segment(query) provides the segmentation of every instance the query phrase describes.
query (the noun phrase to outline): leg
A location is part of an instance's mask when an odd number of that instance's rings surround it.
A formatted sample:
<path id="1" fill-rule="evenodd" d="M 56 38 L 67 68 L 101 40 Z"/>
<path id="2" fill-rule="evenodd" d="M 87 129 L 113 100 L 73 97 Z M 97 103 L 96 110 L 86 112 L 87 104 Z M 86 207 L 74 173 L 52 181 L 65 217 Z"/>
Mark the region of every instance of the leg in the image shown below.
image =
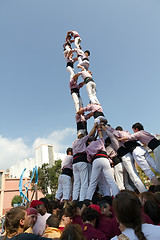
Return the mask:
<path id="1" fill-rule="evenodd" d="M 152 180 L 155 185 L 159 185 L 159 181 L 158 180 L 155 176 L 154 172 L 151 169 L 145 157 L 146 151 L 145 149 L 139 146 L 137 146 L 133 151 L 133 156 L 135 160 L 138 165 L 144 172 L 149 179 Z"/>
<path id="2" fill-rule="evenodd" d="M 80 106 L 79 103 L 79 98 L 77 93 L 72 93 L 72 97 L 74 104 L 76 112 L 79 111 Z"/>
<path id="3" fill-rule="evenodd" d="M 86 197 L 88 188 L 88 164 L 84 162 L 81 162 L 77 163 L 78 165 L 80 177 L 80 184 L 81 182 L 80 190 L 80 194 L 79 201 L 83 201 Z"/>
<path id="4" fill-rule="evenodd" d="M 67 70 L 70 74 L 70 79 L 72 79 L 72 78 L 75 74 L 74 70 L 71 66 L 67 66 Z"/>
<path id="5" fill-rule="evenodd" d="M 81 38 L 80 37 L 76 37 L 75 40 L 75 44 L 76 48 L 80 48 Z"/>
<path id="6" fill-rule="evenodd" d="M 158 169 L 160 172 L 160 144 L 159 146 L 155 148 L 153 152 L 154 154 L 155 161 Z"/>
<path id="7" fill-rule="evenodd" d="M 71 178 L 72 177 L 65 175 L 64 174 L 62 183 L 63 191 L 63 195 L 62 200 L 66 200 L 69 201 L 71 194 Z"/>
<path id="8" fill-rule="evenodd" d="M 88 95 L 89 98 L 92 103 L 100 104 L 96 96 L 96 86 L 94 82 L 91 81 L 87 83 L 86 86 L 87 91 Z"/>
<path id="9" fill-rule="evenodd" d="M 74 165 L 73 163 L 73 174 L 74 178 L 73 189 L 73 200 L 77 200 L 79 196 L 80 190 L 80 179 L 79 170 L 76 162 Z"/>
<path id="10" fill-rule="evenodd" d="M 105 158 L 99 158 L 100 164 L 101 162 L 102 170 L 102 171 L 106 180 L 106 182 L 107 182 L 109 186 L 113 196 L 116 196 L 118 194 L 119 190 L 119 189 L 114 179 L 111 167 L 110 166 L 109 160 Z"/>
<path id="11" fill-rule="evenodd" d="M 102 195 L 103 196 L 111 196 L 110 186 L 109 188 L 108 184 L 109 183 L 107 183 L 105 178 L 103 172 L 101 172 L 99 178 L 99 180 L 98 185 L 99 189 L 98 193 Z"/>
<path id="12" fill-rule="evenodd" d="M 93 162 L 92 166 L 92 170 L 90 182 L 87 193 L 87 197 L 85 198 L 92 200 L 92 198 L 97 186 L 99 177 L 101 170 L 101 166 L 99 164 L 99 159 L 95 159 Z"/>
<path id="13" fill-rule="evenodd" d="M 118 164 L 114 166 L 115 176 L 115 180 L 119 189 L 121 190 L 125 189 L 124 182 L 124 176 L 123 171 L 124 173 L 123 169 L 124 171 L 123 163 L 121 162 L 119 163 Z"/>
<path id="14" fill-rule="evenodd" d="M 129 176 L 136 187 L 139 191 L 140 193 L 143 192 L 147 191 L 147 190 L 141 180 L 135 168 L 135 166 L 133 162 L 133 158 L 131 154 L 129 153 L 128 153 L 122 157 L 123 164 L 125 168 L 129 175 Z"/>
<path id="15" fill-rule="evenodd" d="M 62 188 L 63 177 L 61 174 L 58 179 L 58 187 L 55 197 L 57 200 L 61 200 L 61 198 L 63 194 L 63 186 Z"/>

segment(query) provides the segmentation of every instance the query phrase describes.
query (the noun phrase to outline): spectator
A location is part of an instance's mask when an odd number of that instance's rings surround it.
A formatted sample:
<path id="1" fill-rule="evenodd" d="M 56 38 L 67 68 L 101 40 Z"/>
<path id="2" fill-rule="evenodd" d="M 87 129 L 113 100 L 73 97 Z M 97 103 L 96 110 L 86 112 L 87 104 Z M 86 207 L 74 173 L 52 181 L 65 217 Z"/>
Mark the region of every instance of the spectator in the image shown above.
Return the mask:
<path id="1" fill-rule="evenodd" d="M 114 200 L 113 201 L 113 206 L 115 211 L 116 217 L 120 225 L 119 226 L 122 233 L 119 237 L 115 236 L 112 240 L 120 239 L 124 239 L 124 238 L 132 240 L 136 239 L 143 240 L 157 240 L 159 239 L 160 231 L 160 226 L 155 226 L 151 224 L 142 224 L 142 218 L 140 202 L 134 193 L 129 191 L 123 190 L 118 194 L 117 194 Z"/>
<path id="2" fill-rule="evenodd" d="M 6 213 L 5 217 L 5 221 L 4 225 L 6 233 L 6 235 L 4 236 L 0 236 L 0 240 L 4 239 L 5 240 L 16 240 L 14 239 L 21 240 L 49 240 L 46 238 L 44 238 L 35 234 L 29 233 L 24 233 L 24 231 L 28 228 L 29 224 L 28 219 L 27 212 L 26 212 L 24 207 L 16 207 L 11 209 Z"/>
<path id="3" fill-rule="evenodd" d="M 65 229 L 62 234 L 60 238 L 60 240 L 86 240 L 83 234 L 82 228 L 77 224 L 69 224 Z"/>
<path id="4" fill-rule="evenodd" d="M 34 208 L 30 208 L 26 209 L 26 210 L 28 217 L 29 227 L 25 232 L 29 233 L 33 233 L 33 227 L 35 224 L 37 220 L 37 214 L 38 214 L 36 209 Z"/>
<path id="5" fill-rule="evenodd" d="M 84 223 L 83 231 L 84 235 L 86 238 L 88 240 L 96 239 L 101 240 L 106 240 L 106 238 L 104 234 L 105 233 L 103 233 L 95 228 L 96 224 L 98 220 L 99 214 L 97 211 L 90 207 L 86 208 L 85 208 L 82 213 L 81 217 Z"/>
<path id="6" fill-rule="evenodd" d="M 52 238 L 60 238 L 61 234 L 61 230 L 59 228 L 59 222 L 58 217 L 57 217 L 53 215 L 51 215 L 47 220 L 46 222 L 47 226 L 47 227 L 43 235 L 43 237 Z"/>

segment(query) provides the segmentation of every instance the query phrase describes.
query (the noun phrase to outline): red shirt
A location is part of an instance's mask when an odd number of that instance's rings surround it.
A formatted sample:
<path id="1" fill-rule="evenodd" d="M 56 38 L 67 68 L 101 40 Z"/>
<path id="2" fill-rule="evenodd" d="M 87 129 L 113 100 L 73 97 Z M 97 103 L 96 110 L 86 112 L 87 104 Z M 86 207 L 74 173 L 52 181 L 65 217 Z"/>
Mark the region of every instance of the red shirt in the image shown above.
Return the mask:
<path id="1" fill-rule="evenodd" d="M 86 239 L 89 240 L 106 240 L 106 238 L 104 234 L 105 233 L 103 233 L 100 231 L 94 228 L 91 224 L 87 223 L 85 223 L 83 228 L 83 232 Z"/>

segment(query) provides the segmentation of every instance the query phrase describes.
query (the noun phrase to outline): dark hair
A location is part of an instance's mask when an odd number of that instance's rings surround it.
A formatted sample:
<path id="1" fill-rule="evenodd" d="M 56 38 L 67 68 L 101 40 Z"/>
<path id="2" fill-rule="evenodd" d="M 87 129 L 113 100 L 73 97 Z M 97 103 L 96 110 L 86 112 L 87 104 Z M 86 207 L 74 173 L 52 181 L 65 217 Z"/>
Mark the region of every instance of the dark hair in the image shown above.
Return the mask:
<path id="1" fill-rule="evenodd" d="M 144 205 L 144 211 L 151 219 L 155 225 L 158 225 L 160 222 L 160 209 L 158 205 L 155 201 L 151 200 L 147 200 Z"/>
<path id="2" fill-rule="evenodd" d="M 47 198 L 40 198 L 39 201 L 43 202 L 44 205 L 48 213 L 49 201 Z"/>
<path id="3" fill-rule="evenodd" d="M 53 215 L 52 215 L 46 220 L 46 224 L 50 227 L 58 228 L 59 226 L 60 220 L 58 219 L 59 218 Z"/>
<path id="4" fill-rule="evenodd" d="M 76 205 L 77 201 L 69 201 L 71 202 L 67 202 L 65 205 L 65 210 L 66 216 L 73 217 L 77 214 L 77 203 Z"/>
<path id="5" fill-rule="evenodd" d="M 101 201 L 105 201 L 107 203 L 111 206 L 113 201 L 113 198 L 110 196 L 103 196 Z"/>
<path id="6" fill-rule="evenodd" d="M 73 149 L 71 148 L 67 148 L 66 153 L 68 155 L 70 151 L 72 155 Z"/>
<path id="7" fill-rule="evenodd" d="M 134 129 L 138 128 L 139 132 L 140 130 L 144 130 L 144 128 L 142 124 L 137 122 L 138 123 L 133 124 L 132 129 L 134 128 Z"/>
<path id="8" fill-rule="evenodd" d="M 123 190 L 119 193 L 117 194 L 113 201 L 113 206 L 118 222 L 123 224 L 125 227 L 134 229 L 134 232 L 138 239 L 141 240 L 146 240 L 141 228 L 142 220 L 141 208 L 140 203 L 137 197 L 133 192 L 127 190 Z"/>
<path id="9" fill-rule="evenodd" d="M 79 224 L 69 224 L 69 225 L 65 227 L 64 231 L 63 231 L 61 236 L 60 239 L 61 240 L 85 240 L 85 237 L 84 237 L 82 229 Z"/>
<path id="10" fill-rule="evenodd" d="M 87 208 L 90 204 L 91 206 L 91 200 L 87 199 L 86 198 L 83 202 L 83 203 Z"/>
<path id="11" fill-rule="evenodd" d="M 24 221 L 26 213 L 25 208 L 26 207 L 21 206 L 19 207 L 12 208 L 6 213 L 5 218 L 5 220 L 4 225 L 6 233 L 6 237 L 9 234 L 17 233 L 17 231 L 20 225 L 20 220 L 23 219 Z"/>
<path id="12" fill-rule="evenodd" d="M 99 205 L 102 211 L 102 207 L 107 208 L 107 206 L 108 202 L 105 200 L 101 200 L 98 205 Z"/>
<path id="13" fill-rule="evenodd" d="M 62 208 L 61 204 L 57 201 L 55 200 L 51 200 L 50 202 L 49 200 L 48 213 L 51 213 L 52 214 L 54 209 L 61 209 Z"/>
<path id="14" fill-rule="evenodd" d="M 84 54 L 85 53 L 88 53 L 88 56 L 90 56 L 90 51 L 89 50 L 85 50 Z"/>
<path id="15" fill-rule="evenodd" d="M 123 128 L 120 126 L 118 126 L 114 129 L 116 130 L 123 131 Z"/>
<path id="16" fill-rule="evenodd" d="M 96 222 L 97 221 L 99 217 L 99 213 L 97 211 L 90 207 L 85 208 L 82 212 L 81 217 L 81 218 L 84 223 L 87 221 L 91 222 L 95 220 L 96 218 Z"/>

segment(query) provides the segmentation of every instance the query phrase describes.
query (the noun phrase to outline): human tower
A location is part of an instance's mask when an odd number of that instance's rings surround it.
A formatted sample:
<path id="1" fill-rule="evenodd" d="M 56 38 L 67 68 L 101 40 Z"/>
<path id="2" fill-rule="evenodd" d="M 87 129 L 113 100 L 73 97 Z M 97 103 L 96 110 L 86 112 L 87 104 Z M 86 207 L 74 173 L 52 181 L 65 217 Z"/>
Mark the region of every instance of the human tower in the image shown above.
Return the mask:
<path id="1" fill-rule="evenodd" d="M 70 75 L 70 89 L 75 108 L 75 116 L 77 127 L 77 138 L 73 143 L 72 148 L 67 148 L 67 156 L 62 162 L 62 173 L 59 178 L 58 183 L 58 189 L 56 195 L 56 200 L 68 201 L 69 199 L 83 201 L 85 198 L 91 200 L 96 191 L 98 185 L 98 193 L 103 196 L 114 196 L 122 189 L 137 190 L 141 192 L 147 191 L 138 174 L 135 167 L 135 160 L 155 186 L 160 184 L 150 166 L 157 172 L 160 172 L 160 142 L 152 135 L 144 131 L 142 124 L 137 123 L 132 126 L 135 134 L 131 134 L 128 132 L 123 130 L 120 126 L 115 129 L 108 125 L 101 106 L 96 94 L 96 85 L 93 79 L 91 71 L 89 69 L 90 64 L 89 59 L 90 54 L 89 50 L 83 51 L 81 45 L 81 38 L 77 31 L 68 31 L 65 40 L 63 53 L 67 63 L 67 70 Z M 146 142 L 153 151 L 158 152 L 156 162 L 154 160 L 150 155 L 137 141 Z M 84 108 L 80 94 L 80 90 L 85 84 L 89 99 L 89 104 Z M 93 116 L 95 120 L 94 125 L 89 134 L 87 131 L 87 120 Z M 75 74 L 74 63 L 78 61 L 77 67 L 81 70 Z M 83 81 L 78 84 L 78 79 L 81 75 Z M 73 54 L 78 55 L 73 59 Z M 71 48 L 74 42 L 75 48 Z M 72 175 L 74 180 L 72 185 Z"/>

